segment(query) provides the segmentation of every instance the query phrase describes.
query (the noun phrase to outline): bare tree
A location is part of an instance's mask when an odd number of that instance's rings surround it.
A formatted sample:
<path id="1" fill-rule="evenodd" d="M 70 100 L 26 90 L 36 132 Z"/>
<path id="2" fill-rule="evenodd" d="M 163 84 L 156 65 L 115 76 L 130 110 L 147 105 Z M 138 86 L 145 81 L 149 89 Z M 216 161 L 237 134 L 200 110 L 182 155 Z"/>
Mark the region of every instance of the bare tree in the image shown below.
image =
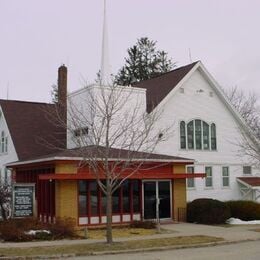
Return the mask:
<path id="1" fill-rule="evenodd" d="M 69 142 L 69 148 L 78 148 L 70 150 L 76 152 L 78 156 L 83 158 L 81 165 L 88 168 L 90 173 L 94 176 L 99 186 L 106 197 L 107 232 L 106 236 L 108 244 L 113 242 L 112 231 L 112 194 L 121 186 L 124 181 L 139 171 L 145 169 L 145 162 L 151 155 L 157 144 L 166 140 L 170 132 L 168 127 L 158 128 L 156 122 L 161 113 L 155 111 L 147 114 L 146 109 L 145 94 L 144 90 L 135 88 L 112 85 L 113 86 L 99 86 L 93 85 L 85 88 L 80 95 L 71 95 L 68 99 L 68 106 L 67 123 L 63 125 L 67 130 Z M 56 122 L 63 123 L 62 117 L 56 116 L 55 117 Z"/>
<path id="2" fill-rule="evenodd" d="M 254 92 L 249 92 L 247 93 L 237 87 L 234 87 L 230 89 L 225 91 L 226 94 L 228 98 L 232 104 L 242 117 L 258 138 L 260 138 L 260 106 L 259 99 L 258 95 Z"/>
<path id="3" fill-rule="evenodd" d="M 252 163 L 260 167 L 260 106 L 259 99 L 257 94 L 253 92 L 249 92 L 247 93 L 237 87 L 234 87 L 228 90 L 224 90 L 229 100 L 245 121 L 247 125 L 247 129 L 241 129 L 242 140 L 238 143 L 239 147 L 240 153 L 246 155 L 250 158 Z"/>
<path id="4" fill-rule="evenodd" d="M 1 215 L 3 220 L 7 220 L 10 216 L 10 212 L 11 194 L 11 185 L 8 183 L 2 180 L 2 178 L 0 178 L 0 205 Z"/>

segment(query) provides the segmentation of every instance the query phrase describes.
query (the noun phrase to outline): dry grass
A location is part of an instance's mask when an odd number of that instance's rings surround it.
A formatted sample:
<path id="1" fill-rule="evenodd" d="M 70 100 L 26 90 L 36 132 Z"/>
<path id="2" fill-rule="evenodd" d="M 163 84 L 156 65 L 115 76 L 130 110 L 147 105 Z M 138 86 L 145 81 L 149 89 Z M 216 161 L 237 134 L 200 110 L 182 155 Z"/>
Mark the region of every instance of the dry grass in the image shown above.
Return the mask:
<path id="1" fill-rule="evenodd" d="M 133 228 L 114 228 L 112 232 L 113 232 L 113 237 L 116 238 L 130 237 L 137 236 L 148 236 L 156 234 L 156 230 L 154 229 Z M 88 230 L 87 233 L 87 237 L 90 239 L 105 239 L 106 235 L 106 230 L 104 229 L 96 229 L 94 230 Z M 85 233 L 84 228 L 77 233 L 82 237 L 86 236 L 85 235 Z"/>
<path id="2" fill-rule="evenodd" d="M 93 254 L 93 252 L 111 251 L 130 250 L 146 248 L 150 248 L 170 246 L 187 245 L 199 244 L 213 242 L 222 241 L 223 239 L 221 238 L 205 236 L 187 236 L 183 237 L 177 237 L 153 239 L 141 240 L 129 241 L 113 243 L 114 244 L 110 245 L 103 243 L 99 243 L 83 244 L 71 245 L 58 246 L 46 247 L 24 248 L 12 248 L 0 249 L 0 255 L 3 256 L 29 256 L 27 257 L 38 255 L 50 256 L 53 255 L 64 255 L 68 254 L 81 255 L 88 255 Z"/>

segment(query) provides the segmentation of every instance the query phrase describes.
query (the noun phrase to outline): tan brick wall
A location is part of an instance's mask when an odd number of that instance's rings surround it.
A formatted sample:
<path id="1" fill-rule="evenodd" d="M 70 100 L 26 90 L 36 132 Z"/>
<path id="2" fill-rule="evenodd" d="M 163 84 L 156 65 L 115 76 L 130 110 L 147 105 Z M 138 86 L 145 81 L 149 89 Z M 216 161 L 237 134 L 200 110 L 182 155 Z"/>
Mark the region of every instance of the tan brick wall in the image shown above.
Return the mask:
<path id="1" fill-rule="evenodd" d="M 186 199 L 186 179 L 174 179 L 173 184 L 173 219 L 177 221 L 185 221 L 186 219 L 186 204 L 187 206 Z M 186 171 L 185 165 L 177 165 L 173 167 L 174 174 L 183 173 L 187 172 Z"/>

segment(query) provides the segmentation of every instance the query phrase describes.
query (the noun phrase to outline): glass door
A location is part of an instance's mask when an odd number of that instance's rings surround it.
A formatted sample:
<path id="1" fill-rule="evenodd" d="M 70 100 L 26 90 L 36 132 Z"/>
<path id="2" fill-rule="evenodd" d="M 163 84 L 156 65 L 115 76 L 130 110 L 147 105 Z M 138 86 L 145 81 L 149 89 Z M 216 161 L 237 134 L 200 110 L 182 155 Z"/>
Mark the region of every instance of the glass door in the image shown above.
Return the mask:
<path id="1" fill-rule="evenodd" d="M 156 182 L 154 181 L 146 181 L 143 183 L 144 199 L 144 219 L 155 219 L 156 217 Z"/>
<path id="2" fill-rule="evenodd" d="M 159 204 L 159 217 L 160 219 L 164 219 L 171 218 L 171 182 L 169 181 L 144 181 L 143 184 L 143 202 L 144 200 L 143 208 L 144 212 L 143 213 L 144 219 L 156 219 L 156 203 L 158 200 Z"/>

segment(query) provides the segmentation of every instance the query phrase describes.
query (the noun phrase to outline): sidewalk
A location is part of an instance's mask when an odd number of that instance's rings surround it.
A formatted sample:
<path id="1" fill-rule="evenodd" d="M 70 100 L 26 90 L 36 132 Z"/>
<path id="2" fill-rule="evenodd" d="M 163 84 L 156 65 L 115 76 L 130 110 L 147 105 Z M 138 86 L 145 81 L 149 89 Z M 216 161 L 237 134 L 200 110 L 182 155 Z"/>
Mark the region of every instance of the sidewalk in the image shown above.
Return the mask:
<path id="1" fill-rule="evenodd" d="M 243 241 L 254 240 L 260 240 L 260 232 L 253 231 L 253 229 L 260 229 L 260 225 L 240 225 L 229 227 L 213 226 L 196 224 L 186 223 L 179 223 L 175 224 L 163 224 L 161 228 L 172 231 L 171 233 L 158 234 L 150 236 L 139 236 L 128 238 L 115 238 L 114 241 L 142 240 L 145 239 L 175 237 L 184 236 L 188 236 L 201 235 L 219 237 L 224 239 L 226 243 L 231 243 Z M 29 242 L 21 242 L 17 243 L 11 242 L 4 242 L 0 243 L 0 248 L 22 248 L 39 247 L 43 247 L 64 245 L 87 244 L 101 242 L 105 241 L 104 239 L 100 240 L 88 239 L 84 239 L 80 240 L 63 240 L 51 241 Z"/>

